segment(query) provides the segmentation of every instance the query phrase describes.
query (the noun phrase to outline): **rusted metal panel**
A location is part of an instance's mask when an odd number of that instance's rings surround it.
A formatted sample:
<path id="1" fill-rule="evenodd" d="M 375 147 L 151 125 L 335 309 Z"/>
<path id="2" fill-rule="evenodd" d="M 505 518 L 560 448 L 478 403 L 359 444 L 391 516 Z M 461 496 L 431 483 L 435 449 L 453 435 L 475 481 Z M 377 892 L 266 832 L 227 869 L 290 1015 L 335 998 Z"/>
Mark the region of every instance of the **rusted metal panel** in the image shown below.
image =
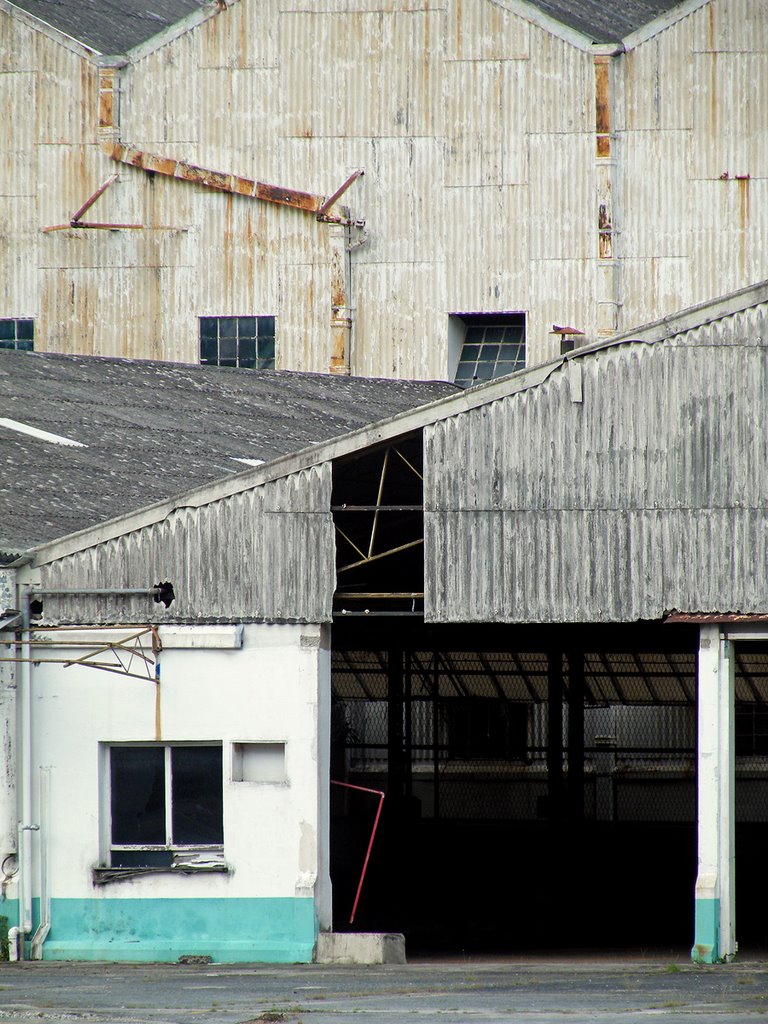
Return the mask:
<path id="1" fill-rule="evenodd" d="M 768 424 L 762 411 L 768 399 L 768 305 L 736 315 L 662 343 L 615 346 L 580 357 L 583 402 L 571 402 L 569 377 L 564 366 L 540 386 L 429 427 L 425 432 L 425 613 L 431 621 L 625 621 L 659 617 L 669 610 L 756 613 L 768 610 L 768 480 L 762 466 L 768 445 Z"/>
<path id="2" fill-rule="evenodd" d="M 527 311 L 529 363 L 552 354 L 551 323 L 568 323 L 584 330 L 588 339 L 654 318 L 764 277 L 763 241 L 768 233 L 768 154 L 763 126 L 768 105 L 768 29 L 762 3 L 717 0 L 595 69 L 594 56 L 492 1 L 266 0 L 237 4 L 119 70 L 96 66 L 0 11 L 0 102 L 10 111 L 12 146 L 0 148 L 0 192 L 31 197 L 18 211 L 2 203 L 11 243 L 1 253 L 7 315 L 35 311 L 43 294 L 58 304 L 39 309 L 35 347 L 100 351 L 94 314 L 82 324 L 71 310 L 70 291 L 99 294 L 98 332 L 124 339 L 123 304 L 110 296 L 117 268 L 141 324 L 129 351 L 152 355 L 161 337 L 166 358 L 197 359 L 199 315 L 277 315 L 279 360 L 284 367 L 327 370 L 332 344 L 328 298 L 280 284 L 303 281 L 313 290 L 329 278 L 332 247 L 308 196 L 330 196 L 356 167 L 367 171 L 343 199 L 366 225 L 367 242 L 353 250 L 350 361 L 353 373 L 447 375 L 447 316 L 458 309 Z M 34 235 L 43 227 L 64 224 L 114 167 L 96 143 L 117 129 L 118 113 L 124 142 L 160 157 L 157 168 L 190 167 L 186 180 L 143 175 L 127 166 L 87 219 L 96 223 L 146 224 L 146 239 L 128 239 L 129 232 L 88 232 L 88 242 Z M 284 182 L 299 199 L 268 213 L 257 209 L 252 182 Z M 597 142 L 611 137 L 609 182 L 598 169 Z M 194 187 L 199 179 L 232 193 L 227 195 Z M 159 229 L 185 233 L 191 246 Z M 61 254 L 61 281 L 51 282 Z"/>
<path id="3" fill-rule="evenodd" d="M 231 621 L 330 621 L 335 578 L 333 525 L 330 513 L 331 465 L 325 464 L 200 507 L 180 507 L 160 523 L 42 566 L 42 589 L 145 586 L 169 579 L 177 597 L 168 609 L 146 598 L 124 597 L 114 599 L 77 597 L 46 598 L 44 611 L 46 622 L 120 622 Z"/>
<path id="4" fill-rule="evenodd" d="M 611 57 L 596 57 L 595 62 L 595 116 L 596 156 L 601 157 L 609 157 L 611 153 L 611 140 L 612 122 L 611 113 L 612 105 L 610 91 L 610 73 Z"/>

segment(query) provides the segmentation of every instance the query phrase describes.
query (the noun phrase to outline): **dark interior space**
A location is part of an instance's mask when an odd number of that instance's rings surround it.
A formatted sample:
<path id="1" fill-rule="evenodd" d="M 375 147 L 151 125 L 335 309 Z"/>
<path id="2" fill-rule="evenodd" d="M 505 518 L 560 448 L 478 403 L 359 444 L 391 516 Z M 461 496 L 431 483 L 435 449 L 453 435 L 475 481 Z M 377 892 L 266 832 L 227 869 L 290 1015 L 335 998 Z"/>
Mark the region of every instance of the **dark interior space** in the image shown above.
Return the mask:
<path id="1" fill-rule="evenodd" d="M 379 800 L 376 794 L 332 786 L 331 848 L 335 930 L 404 932 L 409 952 L 495 952 L 578 948 L 687 949 L 692 941 L 696 867 L 695 704 L 697 628 L 657 623 L 628 626 L 428 626 L 418 617 L 337 618 L 333 633 L 332 779 L 386 793 L 354 923 L 349 920 Z M 763 709 L 768 696 L 768 649 L 746 644 L 737 659 L 737 936 L 741 945 L 765 946 L 762 870 L 768 845 L 768 736 Z"/>

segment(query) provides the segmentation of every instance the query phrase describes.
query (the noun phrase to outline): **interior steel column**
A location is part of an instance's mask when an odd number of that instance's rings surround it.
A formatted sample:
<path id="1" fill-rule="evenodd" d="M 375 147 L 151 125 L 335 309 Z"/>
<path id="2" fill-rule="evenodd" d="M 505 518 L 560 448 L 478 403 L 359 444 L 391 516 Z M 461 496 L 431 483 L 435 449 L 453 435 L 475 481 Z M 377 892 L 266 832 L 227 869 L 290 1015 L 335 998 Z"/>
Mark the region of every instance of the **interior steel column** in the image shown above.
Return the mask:
<path id="1" fill-rule="evenodd" d="M 695 933 L 692 957 L 696 962 L 713 963 L 731 959 L 735 954 L 735 841 L 734 782 L 735 778 L 734 699 L 734 661 L 731 642 L 720 635 L 720 626 L 701 625 L 698 657 L 697 704 L 698 870 L 695 894 Z"/>
<path id="2" fill-rule="evenodd" d="M 563 726 L 562 722 L 563 698 L 563 684 L 562 651 L 548 651 L 548 725 L 547 758 L 549 819 L 554 820 L 561 819 L 563 810 Z"/>
<path id="3" fill-rule="evenodd" d="M 568 651 L 568 774 L 567 779 L 568 815 L 571 820 L 578 821 L 583 820 L 584 812 L 584 658 L 582 651 Z"/>
<path id="4" fill-rule="evenodd" d="M 404 685 L 403 671 L 404 653 L 401 649 L 390 649 L 387 654 L 388 708 L 387 728 L 388 764 L 388 790 L 387 795 L 391 810 L 401 807 L 404 793 L 404 740 L 403 719 Z"/>

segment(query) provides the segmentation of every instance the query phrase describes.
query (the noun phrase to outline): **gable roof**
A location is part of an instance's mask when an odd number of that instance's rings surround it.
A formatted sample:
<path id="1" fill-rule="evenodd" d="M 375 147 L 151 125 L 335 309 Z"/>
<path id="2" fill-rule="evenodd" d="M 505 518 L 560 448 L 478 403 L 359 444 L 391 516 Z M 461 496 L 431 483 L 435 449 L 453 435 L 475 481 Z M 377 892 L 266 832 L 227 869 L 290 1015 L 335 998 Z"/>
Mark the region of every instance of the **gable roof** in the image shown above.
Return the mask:
<path id="1" fill-rule="evenodd" d="M 599 43 L 617 42 L 679 6 L 681 0 L 528 0 L 532 5 L 543 13 Z"/>
<path id="2" fill-rule="evenodd" d="M 368 379 L 317 374 L 242 370 L 182 364 L 7 351 L 0 351 L 0 463 L 3 467 L 0 495 L 0 563 L 38 544 L 65 536 L 214 480 L 303 449 L 456 392 L 452 384 Z"/>
<path id="3" fill-rule="evenodd" d="M 151 39 L 195 12 L 217 11 L 217 0 L 79 0 L 75 3 L 64 0 L 7 0 L 14 6 L 101 54 L 108 55 L 122 54 Z M 511 7 L 541 14 L 597 43 L 616 43 L 676 9 L 689 7 L 692 0 L 521 0 L 507 0 Z"/>
<path id="4" fill-rule="evenodd" d="M 11 0 L 12 4 L 41 21 L 102 54 L 121 54 L 146 41 L 195 12 L 212 5 L 211 0 L 75 0 Z"/>
<path id="5" fill-rule="evenodd" d="M 301 450 L 294 446 L 265 464 L 232 476 L 212 478 L 181 496 L 177 494 L 150 505 L 151 493 L 141 507 L 126 505 L 120 515 L 107 522 L 109 515 L 104 513 L 94 526 L 68 536 L 60 535 L 34 553 L 35 564 L 48 563 L 163 521 L 177 508 L 192 506 L 199 507 L 286 477 L 301 471 L 394 439 L 540 386 L 563 366 L 600 352 L 626 345 L 636 348 L 638 343 L 656 344 L 706 325 L 768 305 L 768 279 L 709 302 L 694 306 L 611 339 L 577 349 L 565 356 L 464 390 L 444 383 L 421 384 L 390 381 L 362 381 L 376 388 L 405 388 L 409 394 L 400 411 L 377 421 L 375 403 L 366 404 L 358 425 L 343 435 L 328 436 L 328 440 L 310 443 Z M 328 383 L 338 379 L 356 387 L 355 378 L 331 378 L 315 374 Z M 282 378 L 301 379 L 314 376 L 303 374 L 277 374 Z M 180 367 L 188 371 L 224 372 L 200 367 Z M 415 397 L 424 388 L 421 404 Z M 44 357 L 74 360 L 78 357 Z M 225 371 L 239 376 L 244 371 Z M 114 364 L 129 361 L 103 360 Z M 358 396 L 364 400 L 362 387 Z"/>

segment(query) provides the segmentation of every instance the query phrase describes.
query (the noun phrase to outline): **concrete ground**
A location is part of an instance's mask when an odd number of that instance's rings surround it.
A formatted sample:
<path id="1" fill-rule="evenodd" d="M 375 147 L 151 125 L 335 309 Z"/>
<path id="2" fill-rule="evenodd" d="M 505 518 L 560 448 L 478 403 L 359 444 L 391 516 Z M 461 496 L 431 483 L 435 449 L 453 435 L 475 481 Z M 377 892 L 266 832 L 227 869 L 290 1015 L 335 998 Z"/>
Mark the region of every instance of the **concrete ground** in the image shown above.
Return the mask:
<path id="1" fill-rule="evenodd" d="M 711 967 L 698 967 L 673 954 L 646 958 L 571 957 L 471 959 L 412 962 L 405 966 L 235 965 L 132 965 L 48 963 L 0 963 L 0 1024 L 252 1024 L 473 1024 L 585 1024 L 589 1022 L 631 1024 L 655 1019 L 706 1024 L 755 1021 L 768 1012 L 768 961 L 764 958 Z"/>

